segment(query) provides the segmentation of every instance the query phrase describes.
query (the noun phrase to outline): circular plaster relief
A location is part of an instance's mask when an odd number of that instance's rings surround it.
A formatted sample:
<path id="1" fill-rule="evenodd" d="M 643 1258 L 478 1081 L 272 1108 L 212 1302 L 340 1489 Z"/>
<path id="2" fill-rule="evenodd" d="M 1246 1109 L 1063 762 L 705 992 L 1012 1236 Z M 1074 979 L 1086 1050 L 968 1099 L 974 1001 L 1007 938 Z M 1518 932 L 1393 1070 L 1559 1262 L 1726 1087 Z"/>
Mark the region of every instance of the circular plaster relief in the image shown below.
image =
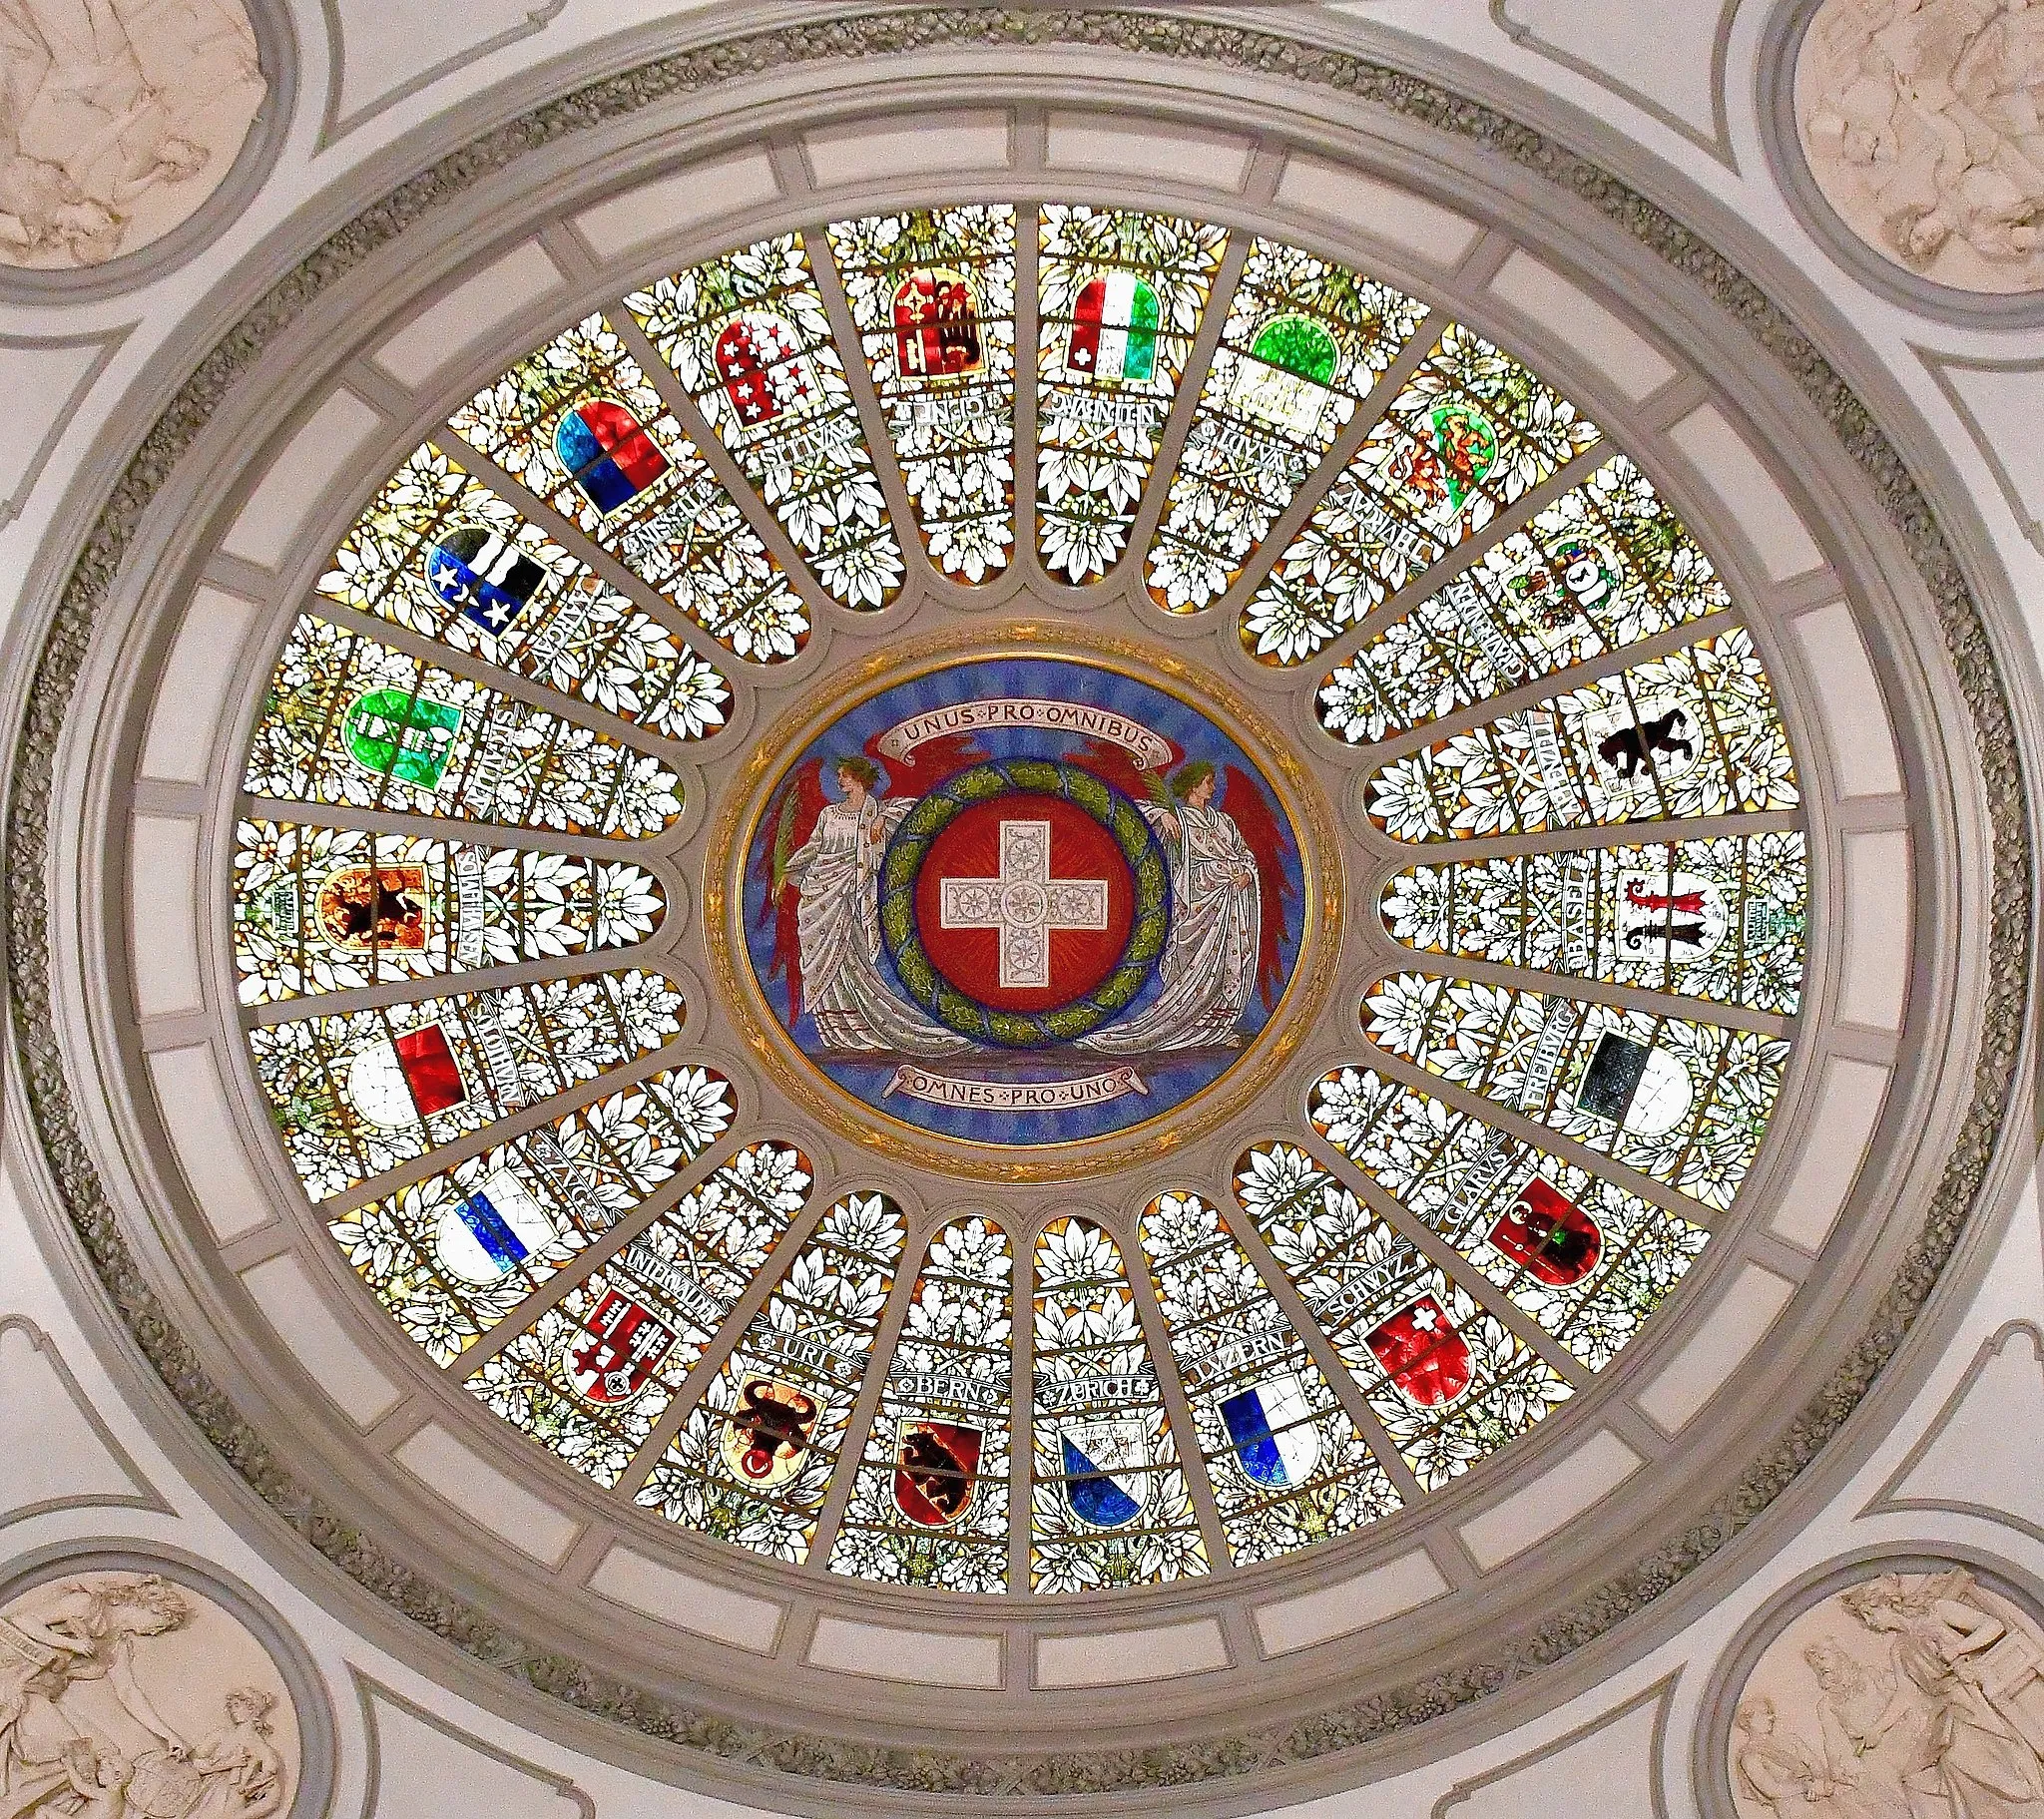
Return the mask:
<path id="1" fill-rule="evenodd" d="M 229 1607 L 187 1582 L 151 1572 L 86 1571 L 64 1578 L 46 1578 L 0 1602 L 0 1763 L 7 1767 L 0 1808 L 8 1814 L 154 1815 L 161 1819 L 264 1819 L 290 1811 L 302 1777 L 303 1740 L 294 1699 L 269 1651 Z"/>
<path id="2" fill-rule="evenodd" d="M 0 59 L 7 69 L 10 127 L 0 164 L 0 265 L 56 272 L 94 267 L 150 246 L 189 220 L 221 187 L 235 166 L 269 93 L 255 26 L 244 0 L 177 0 L 149 7 L 118 4 L 94 8 L 88 25 L 84 9 L 58 0 L 22 0 L 0 24 Z"/>
<path id="3" fill-rule="evenodd" d="M 1935 284 L 1964 292 L 2010 295 L 2044 289 L 2044 143 L 2033 94 L 2044 73 L 2044 11 L 2017 0 L 1821 0 L 1804 32 L 1794 63 L 1793 106 L 1798 141 L 1816 187 L 1852 233 L 1890 262 Z"/>

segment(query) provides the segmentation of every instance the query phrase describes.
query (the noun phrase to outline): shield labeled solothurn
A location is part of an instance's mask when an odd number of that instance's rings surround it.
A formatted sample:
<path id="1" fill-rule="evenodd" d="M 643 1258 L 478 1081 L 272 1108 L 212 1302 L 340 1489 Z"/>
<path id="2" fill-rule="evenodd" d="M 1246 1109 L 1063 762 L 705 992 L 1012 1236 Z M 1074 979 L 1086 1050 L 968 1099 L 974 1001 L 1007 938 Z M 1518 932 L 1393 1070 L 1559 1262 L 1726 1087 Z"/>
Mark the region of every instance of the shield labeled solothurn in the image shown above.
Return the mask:
<path id="1" fill-rule="evenodd" d="M 1146 1433 L 1139 1421 L 1118 1417 L 1099 1417 L 1060 1424 L 1058 1436 L 1065 1502 L 1079 1522 L 1092 1529 L 1111 1530 L 1128 1526 L 1140 1515 L 1150 1495 L 1150 1460 Z"/>
<path id="2" fill-rule="evenodd" d="M 907 1420 L 900 1425 L 892 1490 L 896 1508 L 907 1521 L 920 1528 L 943 1529 L 963 1519 L 976 1500 L 979 1467 L 984 1445 L 984 1430 L 967 1424 L 930 1420 Z"/>

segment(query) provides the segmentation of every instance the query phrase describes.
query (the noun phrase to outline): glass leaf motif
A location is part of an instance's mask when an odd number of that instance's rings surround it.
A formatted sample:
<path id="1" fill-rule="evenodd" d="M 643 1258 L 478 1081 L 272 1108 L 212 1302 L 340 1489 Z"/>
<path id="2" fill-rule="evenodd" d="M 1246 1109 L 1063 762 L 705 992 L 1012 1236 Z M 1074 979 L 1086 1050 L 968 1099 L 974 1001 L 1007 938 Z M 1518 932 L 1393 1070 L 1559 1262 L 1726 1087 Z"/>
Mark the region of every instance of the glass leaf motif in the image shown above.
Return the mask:
<path id="1" fill-rule="evenodd" d="M 1599 429 L 1522 365 L 1460 322 L 1448 325 L 1245 610 L 1243 643 L 1262 662 L 1285 666 L 1300 664 L 1402 586 L 1487 526 L 1494 517 L 1599 440 Z"/>
<path id="2" fill-rule="evenodd" d="M 768 664 L 795 656 L 809 635 L 808 611 L 785 576 L 609 323 L 594 313 L 518 363 L 450 416 L 449 427 L 463 441 L 561 514 L 717 641 L 748 662 Z"/>
<path id="3" fill-rule="evenodd" d="M 1719 1209 L 1730 1206 L 1763 1138 L 1790 1046 L 1786 1040 L 1717 1025 L 1451 978 L 1396 973 L 1379 981 L 1363 1000 L 1363 1033 L 1387 1053 L 1417 1064 Z"/>
<path id="4" fill-rule="evenodd" d="M 664 1071 L 391 1195 L 330 1219 L 328 1230 L 364 1283 L 436 1365 L 446 1365 L 726 1132 L 738 1112 L 731 1084 L 714 1071 L 692 1067 Z"/>
<path id="5" fill-rule="evenodd" d="M 651 936 L 665 917 L 665 895 L 656 877 L 636 866 L 547 852 L 498 849 L 402 834 L 264 820 L 238 823 L 233 900 L 240 1002 L 255 1004 L 635 945 Z"/>
<path id="6" fill-rule="evenodd" d="M 704 737 L 725 724 L 731 697 L 729 684 L 712 664 L 680 647 L 668 630 L 611 588 L 437 448 L 429 443 L 417 449 L 358 518 L 317 585 L 320 594 L 337 604 L 376 616 L 679 741 Z"/>
<path id="7" fill-rule="evenodd" d="M 505 826 L 638 839 L 664 831 L 682 812 L 682 780 L 660 758 L 321 619 L 305 616 L 298 620 L 276 664 L 253 737 L 244 786 L 253 796 L 472 820 Z"/>
<path id="8" fill-rule="evenodd" d="M 906 1238 L 900 1208 L 885 1195 L 852 1193 L 834 1204 L 793 1261 L 664 1455 L 637 1500 L 689 1528 L 795 1565 L 806 1559 Z"/>
<path id="9" fill-rule="evenodd" d="M 1787 735 L 1749 633 L 1739 628 L 1441 740 L 1383 765 L 1368 782 L 1368 813 L 1375 824 L 1400 841 L 1418 842 L 1794 808 L 1798 800 Z"/>
<path id="10" fill-rule="evenodd" d="M 829 225 L 828 239 L 887 421 L 893 449 L 930 558 L 941 574 L 973 586 L 1006 569 L 1013 546 L 1016 215 L 1008 206 L 970 206 L 863 218 Z"/>
<path id="11" fill-rule="evenodd" d="M 857 412 L 799 233 L 774 236 L 677 273 L 624 300 L 831 597 L 854 611 L 883 608 L 898 593 L 905 570 Z"/>
<path id="12" fill-rule="evenodd" d="M 1077 585 L 1103 578 L 1122 557 L 1225 248 L 1226 228 L 1180 218 L 1081 206 L 1047 205 L 1040 216 L 1037 435 L 1037 536 L 1042 565 L 1054 578 Z"/>
<path id="13" fill-rule="evenodd" d="M 1239 1566 L 1271 1559 L 1362 1528 L 1397 1509 L 1401 1501 L 1303 1343 L 1216 1208 L 1196 1194 L 1178 1192 L 1154 1199 L 1140 1221 L 1143 1244 L 1232 1556 Z"/>
<path id="14" fill-rule="evenodd" d="M 1378 909 L 1390 936 L 1415 949 L 1792 1015 L 1797 1010 L 1803 969 L 1808 883 L 1804 836 L 1797 830 L 1413 866 L 1385 882 Z"/>
<path id="15" fill-rule="evenodd" d="M 294 1166 L 314 1200 L 327 1198 L 516 1111 L 596 1078 L 662 1046 L 679 1034 L 685 1004 L 679 992 L 660 974 L 635 970 L 513 986 L 264 1026 L 247 1032 L 257 1075 Z"/>
<path id="16" fill-rule="evenodd" d="M 1103 1228 L 1084 1217 L 1068 1216 L 1052 1221 L 1037 1238 L 1034 1278 L 1034 1384 L 1031 1585 L 1038 1592 L 1065 1592 L 1172 1581 L 1208 1572 L 1207 1554 L 1119 1248 Z"/>
<path id="17" fill-rule="evenodd" d="M 1710 1231 L 1477 1120 L 1366 1069 L 1342 1068 L 1320 1080 L 1308 1108 L 1314 1127 L 1591 1369 L 1601 1368 L 1625 1346 L 1681 1279 L 1709 1241 Z"/>
<path id="18" fill-rule="evenodd" d="M 978 1216 L 951 1223 L 930 1239 L 829 1562 L 832 1572 L 887 1583 L 986 1592 L 1006 1591 L 1008 1576 L 1013 1251 L 1002 1227 Z"/>
<path id="19" fill-rule="evenodd" d="M 1388 286 L 1295 248 L 1261 239 L 1252 244 L 1170 488 L 1162 522 L 1147 557 L 1146 578 L 1152 598 L 1166 611 L 1184 614 L 1208 608 L 1228 590 L 1276 521 L 1313 472 L 1424 315 L 1423 305 Z"/>
<path id="20" fill-rule="evenodd" d="M 1319 718 L 1329 732 L 1351 744 L 1375 741 L 1732 606 L 1726 588 L 1689 532 L 1628 457 L 1615 456 L 1463 571 L 1389 623 L 1325 679 L 1318 693 Z M 1329 562 L 1324 585 L 1332 592 L 1342 586 Z"/>
<path id="21" fill-rule="evenodd" d="M 785 1144 L 763 1142 L 744 1149 L 603 1262 L 472 1373 L 465 1386 L 494 1413 L 600 1485 L 616 1485 L 708 1345 L 807 1199 L 812 1179 L 808 1158 Z"/>
<path id="22" fill-rule="evenodd" d="M 1424 1491 L 1437 1488 L 1522 1435 L 1572 1392 L 1568 1381 L 1295 1145 L 1272 1142 L 1250 1149 L 1238 1162 L 1235 1195 L 1301 1294 Z"/>

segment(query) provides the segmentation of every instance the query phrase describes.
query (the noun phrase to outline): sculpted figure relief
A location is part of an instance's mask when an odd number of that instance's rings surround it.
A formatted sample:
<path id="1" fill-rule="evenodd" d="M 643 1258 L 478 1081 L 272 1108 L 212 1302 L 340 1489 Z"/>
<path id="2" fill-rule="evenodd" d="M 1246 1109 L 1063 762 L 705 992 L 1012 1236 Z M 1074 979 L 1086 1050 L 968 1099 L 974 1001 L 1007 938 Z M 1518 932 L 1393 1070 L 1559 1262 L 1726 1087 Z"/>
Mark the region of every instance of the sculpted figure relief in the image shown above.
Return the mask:
<path id="1" fill-rule="evenodd" d="M 95 1819 L 268 1819 L 287 1810 L 297 1784 L 299 1736 L 287 1692 L 266 1652 L 237 1619 L 205 1596 L 154 1575 L 92 1573 L 35 1588 L 0 1609 L 0 1819 L 76 1814 Z"/>
<path id="2" fill-rule="evenodd" d="M 0 263 L 45 268 L 92 266 L 149 243 L 188 218 L 219 185 L 233 163 L 266 92 L 254 34 L 242 0 L 0 0 Z"/>
<path id="3" fill-rule="evenodd" d="M 1852 229 L 1891 259 L 1942 284 L 1982 292 L 2024 292 L 2044 285 L 2044 0 L 1824 0 L 1803 40 L 1795 75 L 1795 109 L 1804 154 L 1824 196 Z"/>
<path id="4" fill-rule="evenodd" d="M 1728 1765 L 1738 1811 L 1760 1819 L 2044 1819 L 2044 1633 L 2030 1615 L 1955 1568 L 1928 1576 L 1875 1575 L 1838 1592 L 1795 1618 L 1770 1646 L 1743 1687 L 1733 1726 Z"/>

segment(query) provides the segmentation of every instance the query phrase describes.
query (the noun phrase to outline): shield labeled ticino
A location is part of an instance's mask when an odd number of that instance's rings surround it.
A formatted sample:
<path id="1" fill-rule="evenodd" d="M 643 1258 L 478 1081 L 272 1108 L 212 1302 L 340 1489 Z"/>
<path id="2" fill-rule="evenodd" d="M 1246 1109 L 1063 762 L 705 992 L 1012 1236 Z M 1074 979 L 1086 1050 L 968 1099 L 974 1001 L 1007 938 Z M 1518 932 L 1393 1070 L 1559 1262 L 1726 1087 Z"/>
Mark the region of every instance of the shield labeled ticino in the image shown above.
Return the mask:
<path id="1" fill-rule="evenodd" d="M 1513 1204 L 1495 1221 L 1488 1234 L 1491 1245 L 1523 1266 L 1537 1279 L 1552 1286 L 1567 1286 L 1583 1279 L 1595 1268 L 1601 1254 L 1602 1234 L 1596 1220 L 1542 1177 L 1536 1175 L 1523 1186 Z"/>
<path id="2" fill-rule="evenodd" d="M 315 914 L 319 933 L 334 949 L 345 952 L 367 952 L 377 949 L 417 953 L 425 948 L 430 929 L 427 870 L 421 865 L 370 866 L 352 865 L 335 869 L 320 882 L 315 899 Z"/>
<path id="3" fill-rule="evenodd" d="M 1449 1405 L 1467 1391 L 1473 1376 L 1472 1352 L 1434 1295 L 1422 1295 L 1365 1335 L 1365 1342 L 1397 1390 L 1420 1407 Z"/>
<path id="4" fill-rule="evenodd" d="M 398 1129 L 463 1104 L 469 1092 L 443 1023 L 434 1021 L 390 1039 L 371 1042 L 350 1057 L 345 1078 L 345 1096 L 366 1121 L 382 1129 Z"/>
<path id="5" fill-rule="evenodd" d="M 480 526 L 462 525 L 452 528 L 431 547 L 423 564 L 428 585 L 439 600 L 458 609 L 466 619 L 493 635 L 502 635 L 530 603 L 547 572 L 512 542 Z"/>
<path id="6" fill-rule="evenodd" d="M 898 1437 L 893 1486 L 894 1504 L 903 1517 L 920 1528 L 945 1529 L 966 1515 L 975 1500 L 985 1433 L 975 1426 L 930 1420 L 903 1421 Z"/>
<path id="7" fill-rule="evenodd" d="M 771 1489 L 793 1475 L 806 1451 L 821 1411 L 816 1399 L 798 1387 L 768 1376 L 750 1376 L 741 1382 L 737 1405 L 724 1416 L 725 1426 L 720 1439 L 720 1454 L 729 1472 L 741 1483 L 755 1490 Z"/>
<path id="8" fill-rule="evenodd" d="M 1115 272 L 1089 280 L 1078 292 L 1064 361 L 1068 375 L 1111 381 L 1145 381 L 1154 376 L 1159 310 L 1155 289 L 1130 272 Z"/>
<path id="9" fill-rule="evenodd" d="M 1108 1531 L 1125 1527 L 1140 1515 L 1150 1494 L 1150 1460 L 1145 1431 L 1138 1421 L 1117 1417 L 1105 1417 L 1064 1423 L 1057 1432 L 1064 1479 L 1063 1496 L 1074 1517 L 1087 1527 Z"/>
<path id="10" fill-rule="evenodd" d="M 1320 1441 L 1304 1386 L 1295 1374 L 1282 1372 L 1268 1376 L 1250 1388 L 1219 1401 L 1218 1407 L 1230 1440 L 1236 1465 L 1257 1487 L 1268 1490 L 1293 1491 L 1309 1479 L 1320 1457 Z"/>
<path id="11" fill-rule="evenodd" d="M 646 1389 L 659 1362 L 674 1342 L 674 1332 L 641 1303 L 617 1290 L 608 1289 L 585 1320 L 581 1331 L 566 1342 L 570 1384 L 586 1402 L 614 1408 L 630 1402 Z"/>

